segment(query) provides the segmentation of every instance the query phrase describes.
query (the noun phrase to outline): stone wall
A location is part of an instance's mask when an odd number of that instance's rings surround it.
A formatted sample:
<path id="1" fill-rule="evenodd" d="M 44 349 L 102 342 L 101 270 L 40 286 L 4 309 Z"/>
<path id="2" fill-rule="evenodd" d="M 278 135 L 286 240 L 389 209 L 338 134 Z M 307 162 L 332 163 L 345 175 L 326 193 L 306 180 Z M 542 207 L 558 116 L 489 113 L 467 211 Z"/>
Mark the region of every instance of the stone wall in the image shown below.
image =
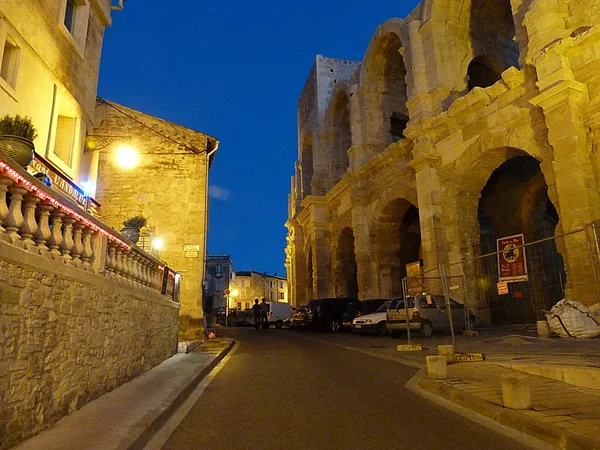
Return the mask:
<path id="1" fill-rule="evenodd" d="M 196 339 L 202 334 L 202 288 L 204 279 L 208 209 L 208 177 L 211 155 L 217 147 L 217 140 L 206 135 L 123 106 L 110 103 L 98 103 L 99 128 L 94 133 L 108 135 L 127 136 L 131 138 L 129 144 L 139 152 L 140 162 L 135 168 L 128 170 L 119 167 L 116 157 L 121 141 L 99 151 L 97 198 L 102 205 L 102 216 L 104 221 L 119 231 L 125 219 L 141 214 L 149 220 L 147 226 L 153 235 L 164 240 L 164 246 L 158 255 L 168 266 L 182 274 L 181 295 L 181 339 Z M 187 245 L 195 246 L 193 251 L 184 250 Z"/>
<path id="2" fill-rule="evenodd" d="M 176 352 L 179 305 L 156 293 L 53 260 L 0 241 L 0 401 L 0 449 L 6 449 L 31 436 L 92 400 L 156 366 Z"/>

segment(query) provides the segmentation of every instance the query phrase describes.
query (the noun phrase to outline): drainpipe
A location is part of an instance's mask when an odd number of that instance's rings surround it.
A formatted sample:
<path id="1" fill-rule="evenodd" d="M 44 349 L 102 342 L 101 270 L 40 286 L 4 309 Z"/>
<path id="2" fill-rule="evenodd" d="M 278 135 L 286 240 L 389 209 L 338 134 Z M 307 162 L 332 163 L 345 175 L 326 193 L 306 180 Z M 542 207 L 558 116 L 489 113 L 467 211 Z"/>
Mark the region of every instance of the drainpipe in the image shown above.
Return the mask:
<path id="1" fill-rule="evenodd" d="M 205 204 L 205 230 L 203 272 L 203 278 L 201 281 L 203 287 L 202 292 L 201 305 L 203 309 L 204 304 L 204 287 L 206 275 L 207 249 L 208 226 L 209 208 L 209 186 L 208 179 L 209 181 L 210 160 L 211 156 L 216 152 L 219 146 L 219 141 L 215 141 L 215 147 L 211 151 L 207 152 L 206 161 L 206 181 Z M 203 310 L 203 313 L 205 325 L 206 330 L 206 312 Z"/>
<path id="2" fill-rule="evenodd" d="M 119 4 L 116 6 L 111 6 L 111 10 L 119 10 L 119 11 L 124 9 L 124 4 L 125 0 L 119 0 Z"/>

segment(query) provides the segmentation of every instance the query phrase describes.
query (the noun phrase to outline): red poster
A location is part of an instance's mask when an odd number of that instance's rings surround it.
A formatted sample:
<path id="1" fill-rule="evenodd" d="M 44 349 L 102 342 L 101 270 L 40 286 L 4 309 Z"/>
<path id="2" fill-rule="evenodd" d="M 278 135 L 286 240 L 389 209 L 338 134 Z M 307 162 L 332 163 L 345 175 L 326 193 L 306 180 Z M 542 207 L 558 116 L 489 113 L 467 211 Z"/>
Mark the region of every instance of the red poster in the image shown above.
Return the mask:
<path id="1" fill-rule="evenodd" d="M 528 277 L 526 255 L 524 244 L 524 235 L 522 234 L 497 239 L 499 281 L 514 282 L 528 281 Z"/>

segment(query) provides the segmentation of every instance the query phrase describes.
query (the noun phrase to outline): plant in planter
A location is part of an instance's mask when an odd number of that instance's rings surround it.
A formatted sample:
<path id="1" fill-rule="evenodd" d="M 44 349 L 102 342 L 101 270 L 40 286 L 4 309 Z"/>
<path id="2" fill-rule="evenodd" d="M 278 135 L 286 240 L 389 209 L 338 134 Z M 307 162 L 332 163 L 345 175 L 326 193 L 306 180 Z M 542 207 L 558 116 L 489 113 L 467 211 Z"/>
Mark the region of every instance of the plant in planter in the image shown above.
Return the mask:
<path id="1" fill-rule="evenodd" d="M 128 219 L 123 222 L 124 228 L 121 229 L 121 234 L 134 243 L 137 243 L 140 237 L 140 232 L 141 228 L 145 226 L 148 220 L 142 216 L 135 216 Z"/>
<path id="2" fill-rule="evenodd" d="M 37 136 L 36 130 L 29 117 L 22 117 L 18 115 L 13 116 L 7 115 L 0 119 L 0 149 L 22 166 L 25 168 L 34 160 L 34 146 L 33 141 Z"/>

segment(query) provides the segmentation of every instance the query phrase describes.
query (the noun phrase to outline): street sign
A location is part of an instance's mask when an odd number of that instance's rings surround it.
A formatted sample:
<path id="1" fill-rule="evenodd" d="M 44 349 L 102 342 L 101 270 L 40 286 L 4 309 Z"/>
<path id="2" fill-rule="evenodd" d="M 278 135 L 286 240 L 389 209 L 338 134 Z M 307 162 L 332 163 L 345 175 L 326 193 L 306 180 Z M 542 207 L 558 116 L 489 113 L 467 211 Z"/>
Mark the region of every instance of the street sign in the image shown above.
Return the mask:
<path id="1" fill-rule="evenodd" d="M 421 351 L 423 350 L 421 345 L 398 345 L 397 347 L 397 351 L 402 352 L 412 352 Z"/>
<path id="2" fill-rule="evenodd" d="M 497 283 L 497 288 L 499 296 L 500 295 L 504 295 L 509 293 L 508 282 L 504 281 L 505 282 L 501 282 Z"/>
<path id="3" fill-rule="evenodd" d="M 200 245 L 184 245 L 184 252 L 199 252 L 200 250 Z"/>
<path id="4" fill-rule="evenodd" d="M 472 362 L 483 362 L 485 359 L 485 355 L 481 353 L 454 353 L 453 358 L 453 362 L 457 363 Z"/>

